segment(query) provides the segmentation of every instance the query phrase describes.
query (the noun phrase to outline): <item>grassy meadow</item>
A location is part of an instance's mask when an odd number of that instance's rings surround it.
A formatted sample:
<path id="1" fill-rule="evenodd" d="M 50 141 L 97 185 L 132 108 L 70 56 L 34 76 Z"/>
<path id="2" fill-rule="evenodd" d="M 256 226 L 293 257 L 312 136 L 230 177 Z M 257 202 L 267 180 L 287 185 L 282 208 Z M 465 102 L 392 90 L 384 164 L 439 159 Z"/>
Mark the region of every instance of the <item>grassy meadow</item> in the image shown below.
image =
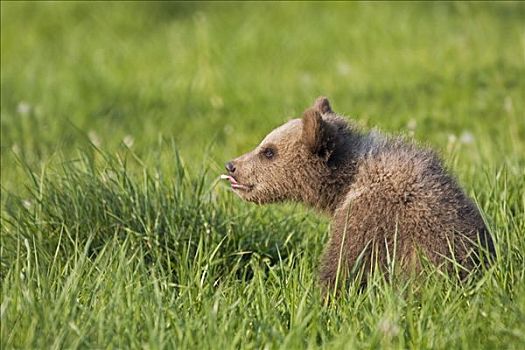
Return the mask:
<path id="1" fill-rule="evenodd" d="M 122 348 L 164 349 L 363 349 L 524 349 L 525 343 L 525 9 L 524 3 L 203 3 L 1 2 L 1 183 L 0 312 L 2 349 Z M 464 284 L 429 267 L 427 279 L 412 281 L 389 281 L 376 274 L 363 291 L 354 286 L 324 306 L 316 282 L 317 264 L 328 237 L 329 221 L 300 205 L 286 204 L 261 207 L 239 201 L 224 183 L 218 181 L 224 162 L 251 149 L 273 128 L 298 115 L 320 95 L 330 96 L 333 108 L 366 128 L 377 127 L 389 133 L 403 133 L 438 150 L 451 170 L 479 206 L 496 241 L 497 261 L 480 275 Z"/>

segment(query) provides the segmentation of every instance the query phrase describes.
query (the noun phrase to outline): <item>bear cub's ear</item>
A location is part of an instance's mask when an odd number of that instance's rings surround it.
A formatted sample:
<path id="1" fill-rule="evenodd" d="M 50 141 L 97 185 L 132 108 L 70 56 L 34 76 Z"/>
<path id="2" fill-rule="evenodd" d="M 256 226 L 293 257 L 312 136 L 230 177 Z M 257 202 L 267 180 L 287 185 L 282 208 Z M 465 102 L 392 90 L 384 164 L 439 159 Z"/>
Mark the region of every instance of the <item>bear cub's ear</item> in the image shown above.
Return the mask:
<path id="1" fill-rule="evenodd" d="M 303 121 L 302 140 L 311 152 L 327 160 L 329 159 L 335 147 L 336 132 L 334 126 L 323 120 L 322 115 L 334 113 L 331 108 L 329 101 L 326 97 L 322 96 L 317 98 L 312 107 L 306 110 L 303 115 Z"/>
<path id="2" fill-rule="evenodd" d="M 321 96 L 316 99 L 316 100 L 313 106 L 313 108 L 322 114 L 333 113 L 328 98 L 324 97 L 325 96 Z"/>
<path id="3" fill-rule="evenodd" d="M 334 146 L 333 137 L 333 128 L 326 122 L 322 118 L 320 111 L 315 106 L 308 109 L 304 112 L 302 120 L 303 124 L 302 133 L 302 141 L 312 153 L 317 155 L 327 160 L 331 154 Z"/>
<path id="4" fill-rule="evenodd" d="M 303 117 L 302 138 L 303 142 L 312 153 L 318 153 L 319 148 L 321 144 L 324 131 L 323 132 L 324 127 L 321 115 L 317 110 L 313 108 L 309 108 L 303 113 Z"/>

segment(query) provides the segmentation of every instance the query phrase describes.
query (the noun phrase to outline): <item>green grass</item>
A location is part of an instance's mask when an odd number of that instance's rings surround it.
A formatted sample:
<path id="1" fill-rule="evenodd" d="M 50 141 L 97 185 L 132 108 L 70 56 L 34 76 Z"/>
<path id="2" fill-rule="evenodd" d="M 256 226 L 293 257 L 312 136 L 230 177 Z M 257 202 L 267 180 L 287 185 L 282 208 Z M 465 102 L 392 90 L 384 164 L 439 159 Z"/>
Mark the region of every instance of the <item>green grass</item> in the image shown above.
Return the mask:
<path id="1" fill-rule="evenodd" d="M 525 344 L 525 6 L 520 3 L 280 3 L 218 4 L 190 3 L 1 3 L 1 158 L 2 212 L 0 276 L 2 287 L 0 310 L 2 348 L 352 348 L 521 349 Z M 239 201 L 217 178 L 225 161 L 250 149 L 271 129 L 302 111 L 321 93 L 330 97 L 335 110 L 346 114 L 365 127 L 377 126 L 389 132 L 412 134 L 415 139 L 437 149 L 482 210 L 496 241 L 497 262 L 469 283 L 462 284 L 429 268 L 427 279 L 390 282 L 375 274 L 364 291 L 353 285 L 336 300 L 324 306 L 316 282 L 317 264 L 328 235 L 328 221 L 299 205 L 288 204 L 259 207 Z"/>

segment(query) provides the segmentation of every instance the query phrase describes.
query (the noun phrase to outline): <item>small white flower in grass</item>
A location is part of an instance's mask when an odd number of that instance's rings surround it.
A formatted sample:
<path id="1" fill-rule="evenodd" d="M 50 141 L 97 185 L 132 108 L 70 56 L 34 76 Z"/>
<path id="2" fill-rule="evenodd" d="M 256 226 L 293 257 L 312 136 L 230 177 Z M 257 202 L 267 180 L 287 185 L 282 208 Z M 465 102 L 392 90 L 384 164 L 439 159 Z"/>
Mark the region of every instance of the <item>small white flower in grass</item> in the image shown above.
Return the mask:
<path id="1" fill-rule="evenodd" d="M 201 26 L 206 24 L 207 20 L 207 18 L 205 14 L 203 12 L 199 11 L 195 13 L 194 19 L 195 23 L 196 23 Z"/>
<path id="2" fill-rule="evenodd" d="M 233 133 L 234 129 L 232 125 L 228 124 L 226 124 L 223 129 L 225 134 L 227 135 L 231 135 Z"/>
<path id="3" fill-rule="evenodd" d="M 93 130 L 92 130 L 88 132 L 88 137 L 90 141 L 94 146 L 99 147 L 101 146 L 101 140 L 97 133 Z"/>
<path id="4" fill-rule="evenodd" d="M 214 302 L 212 309 L 212 313 L 214 317 L 215 316 L 218 314 L 219 306 L 219 301 L 217 298 Z"/>
<path id="5" fill-rule="evenodd" d="M 72 321 L 69 322 L 69 327 L 78 335 L 80 335 L 81 334 L 79 329 L 76 324 Z"/>
<path id="6" fill-rule="evenodd" d="M 222 97 L 215 95 L 214 95 L 210 98 L 210 102 L 213 108 L 215 109 L 219 109 L 223 108 L 224 104 Z"/>
<path id="7" fill-rule="evenodd" d="M 344 61 L 339 61 L 337 65 L 337 70 L 340 76 L 347 76 L 351 73 L 352 69 L 351 65 L 348 63 Z"/>
<path id="8" fill-rule="evenodd" d="M 26 115 L 30 113 L 32 108 L 30 104 L 24 101 L 21 101 L 17 106 L 17 112 L 22 115 Z"/>
<path id="9" fill-rule="evenodd" d="M 385 336 L 390 337 L 394 337 L 398 335 L 400 330 L 396 323 L 391 319 L 384 317 L 378 323 L 378 330 Z"/>
<path id="10" fill-rule="evenodd" d="M 27 209 L 30 209 L 32 206 L 32 201 L 28 199 L 22 201 L 22 205 Z"/>
<path id="11" fill-rule="evenodd" d="M 472 144 L 474 141 L 474 136 L 471 132 L 467 131 L 465 131 L 461 134 L 460 138 L 460 142 L 464 144 Z"/>
<path id="12" fill-rule="evenodd" d="M 130 135 L 126 135 L 123 139 L 123 143 L 129 148 L 131 148 L 133 146 L 134 142 L 134 137 Z"/>
<path id="13" fill-rule="evenodd" d="M 416 130 L 417 123 L 415 119 L 410 119 L 407 123 L 406 128 L 407 126 L 408 131 L 408 135 L 411 137 L 414 137 L 415 133 L 415 128 Z"/>
<path id="14" fill-rule="evenodd" d="M 417 125 L 417 123 L 416 119 L 412 119 L 414 118 L 410 119 L 407 123 L 407 129 L 412 130 L 412 131 L 416 129 Z"/>
<path id="15" fill-rule="evenodd" d="M 304 72 L 300 77 L 301 83 L 304 85 L 308 85 L 306 86 L 312 85 L 313 81 L 312 75 L 307 72 Z"/>
<path id="16" fill-rule="evenodd" d="M 14 145 L 13 143 L 11 150 L 12 148 L 13 153 L 19 156 L 21 152 L 20 146 L 19 145 L 15 143 Z"/>
<path id="17" fill-rule="evenodd" d="M 510 96 L 506 96 L 504 100 L 503 108 L 508 114 L 512 113 L 514 109 L 513 104 L 512 98 Z"/>
<path id="18" fill-rule="evenodd" d="M 117 182 L 118 181 L 118 177 L 117 173 L 111 170 L 106 170 L 108 171 L 103 172 L 101 176 L 101 179 L 103 183 L 113 182 Z"/>

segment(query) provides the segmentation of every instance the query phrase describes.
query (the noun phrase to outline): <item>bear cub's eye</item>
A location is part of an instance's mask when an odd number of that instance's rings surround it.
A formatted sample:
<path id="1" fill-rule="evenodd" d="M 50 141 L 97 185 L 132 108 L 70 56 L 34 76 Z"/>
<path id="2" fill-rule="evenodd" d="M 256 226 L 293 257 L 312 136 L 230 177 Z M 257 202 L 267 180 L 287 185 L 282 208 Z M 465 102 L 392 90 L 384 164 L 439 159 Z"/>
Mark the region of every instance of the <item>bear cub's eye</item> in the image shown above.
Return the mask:
<path id="1" fill-rule="evenodd" d="M 273 149 L 269 147 L 268 147 L 264 149 L 263 149 L 262 153 L 267 159 L 271 159 L 273 158 L 275 153 Z"/>

